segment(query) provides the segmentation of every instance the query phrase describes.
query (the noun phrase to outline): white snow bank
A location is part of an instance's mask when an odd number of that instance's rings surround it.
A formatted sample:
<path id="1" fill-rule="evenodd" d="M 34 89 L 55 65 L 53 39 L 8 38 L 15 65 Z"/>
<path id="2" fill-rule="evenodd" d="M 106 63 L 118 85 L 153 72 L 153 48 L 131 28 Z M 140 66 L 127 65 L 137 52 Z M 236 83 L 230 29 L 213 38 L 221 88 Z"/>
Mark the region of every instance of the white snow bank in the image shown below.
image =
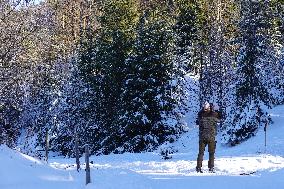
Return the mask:
<path id="1" fill-rule="evenodd" d="M 74 180 L 72 175 L 68 172 L 60 170 L 56 170 L 50 167 L 46 164 L 36 159 L 18 152 L 10 149 L 7 147 L 2 145 L 0 148 L 0 160 L 1 164 L 0 173 L 0 189 L 41 189 L 62 188 L 67 186 L 71 189 L 76 187 L 73 182 Z"/>

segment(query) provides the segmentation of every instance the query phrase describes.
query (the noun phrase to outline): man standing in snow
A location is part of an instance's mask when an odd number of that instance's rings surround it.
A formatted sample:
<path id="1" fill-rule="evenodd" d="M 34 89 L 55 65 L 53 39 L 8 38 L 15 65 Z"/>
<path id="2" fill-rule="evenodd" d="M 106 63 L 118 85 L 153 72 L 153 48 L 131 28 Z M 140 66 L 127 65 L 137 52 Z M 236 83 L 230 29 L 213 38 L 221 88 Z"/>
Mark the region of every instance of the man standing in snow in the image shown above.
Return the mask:
<path id="1" fill-rule="evenodd" d="M 215 112 L 213 104 L 208 104 L 210 103 L 206 102 L 203 109 L 198 113 L 197 124 L 198 126 L 199 124 L 199 151 L 197 160 L 197 164 L 196 171 L 202 173 L 201 166 L 202 168 L 202 164 L 205 148 L 208 144 L 209 159 L 208 163 L 208 167 L 210 172 L 214 172 L 214 157 L 216 145 L 215 137 L 216 135 L 217 122 L 219 122 L 221 117 L 220 113 Z"/>

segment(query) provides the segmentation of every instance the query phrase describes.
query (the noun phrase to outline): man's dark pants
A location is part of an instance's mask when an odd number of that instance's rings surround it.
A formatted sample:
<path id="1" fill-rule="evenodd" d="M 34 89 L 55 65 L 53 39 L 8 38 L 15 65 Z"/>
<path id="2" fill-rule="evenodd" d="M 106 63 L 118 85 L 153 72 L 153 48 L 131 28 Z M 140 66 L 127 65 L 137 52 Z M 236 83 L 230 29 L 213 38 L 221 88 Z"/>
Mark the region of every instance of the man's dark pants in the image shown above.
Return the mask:
<path id="1" fill-rule="evenodd" d="M 202 139 L 204 140 L 199 140 L 199 151 L 197 161 L 197 168 L 201 168 L 202 167 L 202 163 L 205 149 L 208 144 L 209 159 L 208 164 L 208 168 L 210 169 L 214 168 L 214 158 L 216 157 L 214 157 L 216 146 L 215 138 L 214 140 L 210 139 L 212 140 L 206 140 Z"/>

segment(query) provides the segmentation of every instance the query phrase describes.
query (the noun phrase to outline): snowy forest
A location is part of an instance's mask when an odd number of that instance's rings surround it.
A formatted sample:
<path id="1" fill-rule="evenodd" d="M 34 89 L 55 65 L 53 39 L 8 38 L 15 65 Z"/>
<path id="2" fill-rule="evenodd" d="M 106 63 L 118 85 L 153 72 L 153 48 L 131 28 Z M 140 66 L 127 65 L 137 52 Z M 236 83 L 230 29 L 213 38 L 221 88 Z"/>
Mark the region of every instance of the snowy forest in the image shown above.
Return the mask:
<path id="1" fill-rule="evenodd" d="M 20 148 L 23 153 L 39 157 L 45 149 L 71 158 L 84 153 L 84 145 L 88 143 L 92 155 L 103 155 L 116 153 L 153 151 L 163 144 L 175 142 L 187 129 L 188 124 L 184 118 L 187 113 L 197 114 L 206 100 L 217 105 L 222 113 L 222 119 L 219 127 L 223 145 L 234 146 L 254 136 L 264 125 L 274 122 L 266 111 L 274 106 L 284 104 L 284 0 L 43 0 L 39 1 L 27 0 L 0 0 L 0 144 L 5 144 L 12 148 Z M 192 81 L 198 86 L 192 88 Z"/>

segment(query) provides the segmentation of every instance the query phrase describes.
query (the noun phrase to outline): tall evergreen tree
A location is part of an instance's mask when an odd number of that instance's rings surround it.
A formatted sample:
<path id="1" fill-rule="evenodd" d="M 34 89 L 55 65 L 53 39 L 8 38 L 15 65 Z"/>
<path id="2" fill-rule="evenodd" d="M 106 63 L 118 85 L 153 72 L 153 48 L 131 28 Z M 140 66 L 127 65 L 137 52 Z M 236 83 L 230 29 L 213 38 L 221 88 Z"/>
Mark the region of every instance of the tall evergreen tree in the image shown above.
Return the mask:
<path id="1" fill-rule="evenodd" d="M 58 99 L 58 104 L 56 112 L 56 127 L 52 133 L 51 143 L 50 145 L 52 149 L 64 155 L 69 156 L 75 156 L 76 153 L 83 154 L 84 150 L 84 145 L 87 144 L 92 148 L 92 152 L 97 151 L 100 146 L 98 141 L 100 132 L 96 126 L 95 120 L 94 118 L 92 105 L 93 101 L 93 94 L 91 88 L 83 80 L 80 74 L 77 66 L 77 62 L 75 58 L 73 58 L 70 63 L 69 68 L 68 75 L 63 84 L 62 90 L 59 98 Z"/>
<path id="2" fill-rule="evenodd" d="M 200 65 L 200 60 L 197 53 L 197 45 L 199 41 L 199 36 L 198 30 L 200 29 L 202 18 L 201 13 L 201 9 L 197 2 L 193 1 L 180 0 L 176 2 L 177 8 L 177 17 L 176 22 L 174 26 L 175 37 L 176 49 L 176 60 L 180 66 L 179 70 L 185 74 L 190 73 L 196 74 Z"/>
<path id="3" fill-rule="evenodd" d="M 198 48 L 200 52 L 200 101 L 202 105 L 206 101 L 216 102 L 225 113 L 227 88 L 231 82 L 230 73 L 229 73 L 232 68 L 236 51 L 235 46 L 233 42 L 236 35 L 236 29 L 235 25 L 238 10 L 235 1 L 214 0 L 212 1 L 198 1 L 198 4 L 201 10 L 202 19 L 199 37 L 199 46 Z"/>
<path id="4" fill-rule="evenodd" d="M 270 76 L 270 78 L 262 82 L 265 82 L 273 93 L 272 92 L 273 97 L 277 100 L 276 104 L 280 104 L 284 103 L 284 47 L 284 1 L 278 0 L 270 1 L 268 7 L 269 5 L 269 11 L 267 15 L 269 18 L 271 24 L 271 28 L 266 34 L 266 38 L 269 39 L 269 49 L 266 50 L 272 55 L 271 59 L 268 63 L 269 66 L 265 67 L 267 72 Z"/>
<path id="5" fill-rule="evenodd" d="M 138 30 L 138 34 L 133 52 L 126 62 L 127 67 L 126 71 L 127 75 L 123 85 L 122 104 L 120 111 L 120 129 L 118 134 L 121 135 L 120 145 L 117 151 L 122 152 L 127 151 L 136 152 L 155 149 L 157 146 L 166 141 L 174 141 L 177 136 L 182 133 L 181 114 L 180 108 L 182 99 L 177 93 L 177 87 L 175 77 L 178 73 L 173 60 L 173 32 L 172 28 L 174 20 L 171 15 L 170 5 L 166 0 L 162 5 L 154 4 L 153 8 L 146 9 L 140 19 Z"/>
<path id="6" fill-rule="evenodd" d="M 47 63 L 43 66 L 38 66 L 35 71 L 36 73 L 32 76 L 31 80 L 32 80 L 31 86 L 26 85 L 26 90 L 24 104 L 24 109 L 21 114 L 18 124 L 22 126 L 23 130 L 21 140 L 21 146 L 23 147 L 23 151 L 27 153 L 31 153 L 35 155 L 42 155 L 35 152 L 35 148 L 40 150 L 45 148 L 46 144 L 46 136 L 51 134 L 55 130 L 56 123 L 58 100 L 60 96 L 61 90 L 61 85 L 64 79 L 64 71 L 61 66 L 63 65 L 59 63 L 57 64 L 52 62 L 52 64 Z"/>
<path id="7" fill-rule="evenodd" d="M 102 137 L 105 138 L 102 145 L 106 146 L 104 153 L 108 153 L 114 150 L 118 139 L 116 135 L 118 129 L 116 122 L 118 119 L 118 112 L 120 107 L 123 82 L 125 79 L 125 61 L 132 50 L 133 42 L 135 38 L 135 30 L 138 19 L 138 7 L 139 3 L 138 0 L 109 0 L 102 2 L 102 14 L 99 18 L 101 28 L 99 29 L 95 45 L 91 44 L 87 51 L 82 53 L 81 60 L 81 68 L 86 68 L 83 72 L 89 73 L 86 79 L 91 85 L 94 88 L 96 101 L 94 105 L 97 122 L 104 132 L 102 133 Z"/>
<path id="8" fill-rule="evenodd" d="M 275 52 L 272 47 L 274 45 L 270 43 L 271 36 L 266 35 L 272 31 L 274 26 L 270 23 L 273 23 L 270 16 L 271 12 L 267 1 L 241 1 L 241 19 L 239 24 L 240 30 L 240 35 L 239 39 L 240 49 L 237 59 L 237 68 L 236 72 L 237 76 L 235 106 L 232 110 L 231 122 L 228 118 L 229 126 L 226 131 L 229 136 L 226 141 L 233 145 L 249 138 L 255 135 L 259 127 L 270 121 L 270 119 L 266 109 L 276 103 L 274 98 L 270 91 L 271 87 L 278 85 L 274 81 L 266 83 L 271 76 L 271 72 L 269 71 L 277 58 Z"/>

